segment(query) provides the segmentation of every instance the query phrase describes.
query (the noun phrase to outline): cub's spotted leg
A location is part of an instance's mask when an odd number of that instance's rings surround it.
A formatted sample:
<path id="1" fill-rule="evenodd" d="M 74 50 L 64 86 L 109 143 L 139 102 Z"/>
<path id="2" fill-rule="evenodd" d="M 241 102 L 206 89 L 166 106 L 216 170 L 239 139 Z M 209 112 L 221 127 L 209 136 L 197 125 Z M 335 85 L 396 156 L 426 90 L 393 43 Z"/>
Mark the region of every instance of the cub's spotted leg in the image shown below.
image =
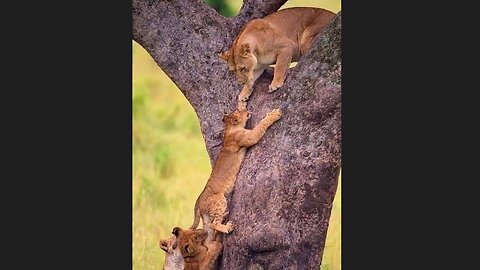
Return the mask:
<path id="1" fill-rule="evenodd" d="M 211 214 L 212 220 L 212 222 L 208 225 L 212 228 L 223 233 L 227 233 L 227 234 L 233 231 L 233 223 L 229 220 L 226 224 L 222 224 L 222 223 L 224 219 L 226 208 L 226 204 L 224 209 L 217 209 L 220 210 L 224 210 L 222 211 L 215 211 L 217 212 Z"/>
<path id="2" fill-rule="evenodd" d="M 240 138 L 240 143 L 242 146 L 249 147 L 255 145 L 262 138 L 269 126 L 271 126 L 271 125 L 282 117 L 282 112 L 278 109 L 274 109 L 263 118 L 260 122 L 254 129 L 250 130 L 246 130 L 241 139 Z"/>

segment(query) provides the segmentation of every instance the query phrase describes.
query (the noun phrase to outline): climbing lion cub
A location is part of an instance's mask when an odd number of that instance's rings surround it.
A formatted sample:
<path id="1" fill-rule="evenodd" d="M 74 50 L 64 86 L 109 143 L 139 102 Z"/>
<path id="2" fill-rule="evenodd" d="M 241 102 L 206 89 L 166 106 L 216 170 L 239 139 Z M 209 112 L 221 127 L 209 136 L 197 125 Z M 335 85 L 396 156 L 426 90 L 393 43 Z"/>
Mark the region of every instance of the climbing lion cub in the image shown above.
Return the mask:
<path id="1" fill-rule="evenodd" d="M 296 7 L 280 10 L 261 19 L 255 19 L 249 22 L 244 26 L 228 51 L 220 53 L 220 57 L 227 62 L 230 71 L 235 71 L 236 76 L 240 83 L 245 84 L 239 96 L 239 101 L 247 101 L 252 91 L 253 84 L 270 64 L 275 64 L 274 76 L 269 88 L 268 92 L 272 92 L 283 86 L 286 71 L 292 61 L 298 61 L 301 56 L 308 50 L 314 37 L 320 33 L 331 21 L 336 14 L 324 9 L 308 7 Z"/>
<path id="2" fill-rule="evenodd" d="M 233 190 L 236 178 L 248 147 L 255 145 L 262 137 L 265 133 L 268 127 L 281 118 L 281 111 L 278 109 L 274 109 L 263 118 L 257 126 L 251 130 L 244 129 L 250 114 L 246 109 L 236 109 L 238 110 L 224 116 L 223 120 L 224 124 L 223 143 L 213 169 L 204 189 L 197 199 L 194 209 L 194 221 L 191 229 L 197 228 L 201 217 L 203 221 L 203 227 L 208 233 L 206 243 L 210 243 L 214 237 L 215 230 L 224 233 L 230 233 L 233 229 L 232 221 L 222 224 L 226 215 L 227 205 L 227 197 Z"/>
<path id="3" fill-rule="evenodd" d="M 208 233 L 202 229 L 188 229 L 184 230 L 178 227 L 175 227 L 172 232 L 175 236 L 178 245 L 178 249 L 182 256 L 183 268 L 172 268 L 172 270 L 213 270 L 215 267 L 215 263 L 216 259 L 220 254 L 222 250 L 222 244 L 218 241 L 213 241 L 207 244 L 205 242 Z"/>

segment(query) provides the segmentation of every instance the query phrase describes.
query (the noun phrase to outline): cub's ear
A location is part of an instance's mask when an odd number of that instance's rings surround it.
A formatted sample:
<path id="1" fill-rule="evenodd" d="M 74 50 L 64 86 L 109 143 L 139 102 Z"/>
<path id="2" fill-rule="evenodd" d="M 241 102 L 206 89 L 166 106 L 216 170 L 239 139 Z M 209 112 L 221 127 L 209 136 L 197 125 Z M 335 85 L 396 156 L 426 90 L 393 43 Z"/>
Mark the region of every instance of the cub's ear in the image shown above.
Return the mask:
<path id="1" fill-rule="evenodd" d="M 168 252 L 168 244 L 167 240 L 161 239 L 159 243 L 160 248 L 166 252 Z"/>
<path id="2" fill-rule="evenodd" d="M 208 235 L 207 231 L 203 229 L 196 229 L 195 232 L 196 237 L 202 237 Z"/>
<path id="3" fill-rule="evenodd" d="M 182 230 L 178 227 L 174 227 L 176 228 L 173 228 L 172 233 L 173 234 L 174 234 L 177 238 L 180 230 Z"/>
<path id="4" fill-rule="evenodd" d="M 243 57 L 247 57 L 250 52 L 251 54 L 251 49 L 249 43 L 245 43 L 241 45 L 240 52 L 240 56 Z"/>
<path id="5" fill-rule="evenodd" d="M 222 120 L 225 124 L 226 119 L 227 121 L 228 116 L 227 112 L 226 114 L 225 112 L 224 115 L 222 119 Z"/>
<path id="6" fill-rule="evenodd" d="M 228 50 L 223 52 L 222 52 L 218 54 L 221 59 L 228 62 L 229 57 L 230 55 L 230 51 Z"/>

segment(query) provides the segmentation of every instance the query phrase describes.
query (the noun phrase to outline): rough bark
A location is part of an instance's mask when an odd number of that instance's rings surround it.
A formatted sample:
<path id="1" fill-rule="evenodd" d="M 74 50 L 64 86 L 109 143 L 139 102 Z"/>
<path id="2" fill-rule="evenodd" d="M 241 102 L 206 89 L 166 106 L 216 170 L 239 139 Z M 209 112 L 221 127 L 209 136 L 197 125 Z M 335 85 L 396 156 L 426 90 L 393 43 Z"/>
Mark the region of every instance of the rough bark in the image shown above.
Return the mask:
<path id="1" fill-rule="evenodd" d="M 296 67 L 288 71 L 284 86 L 273 93 L 266 93 L 273 76 L 271 69 L 265 72 L 256 82 L 247 107 L 253 113 L 247 127 L 255 125 L 273 108 L 281 108 L 284 114 L 283 118 L 272 126 L 257 145 L 249 149 L 238 176 L 235 188 L 230 202 L 228 219 L 235 223 L 235 231 L 224 238 L 224 247 L 219 269 L 246 269 L 255 266 L 259 269 L 318 269 L 321 261 L 331 209 L 337 185 L 337 179 L 341 163 L 341 61 L 340 57 L 341 17 L 340 12 L 323 34 L 315 39 L 310 51 L 302 57 Z M 224 112 L 231 112 L 236 108 L 237 97 L 242 88 L 217 54 L 227 49 L 244 23 L 254 18 L 260 18 L 279 9 L 286 1 L 265 0 L 261 1 L 246 0 L 239 14 L 232 18 L 225 18 L 199 0 L 157 1 L 133 0 L 133 39 L 145 48 L 157 63 L 180 89 L 197 113 L 209 156 L 213 165 L 221 144 L 223 127 L 222 118 Z"/>

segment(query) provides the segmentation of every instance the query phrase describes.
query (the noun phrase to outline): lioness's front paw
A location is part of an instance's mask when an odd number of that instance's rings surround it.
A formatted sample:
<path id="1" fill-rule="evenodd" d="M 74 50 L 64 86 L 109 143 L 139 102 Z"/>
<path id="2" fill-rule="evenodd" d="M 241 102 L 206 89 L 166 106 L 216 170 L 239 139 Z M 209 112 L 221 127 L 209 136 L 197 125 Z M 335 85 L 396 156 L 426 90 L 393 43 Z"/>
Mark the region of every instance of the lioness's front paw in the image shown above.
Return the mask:
<path id="1" fill-rule="evenodd" d="M 275 121 L 280 119 L 282 117 L 282 113 L 280 109 L 275 109 L 273 110 L 267 114 L 267 117 L 273 118 Z"/>
<path id="2" fill-rule="evenodd" d="M 269 89 L 268 92 L 270 93 L 275 91 L 279 88 L 283 86 L 283 82 L 275 82 L 271 81 L 273 82 L 269 85 Z"/>
<path id="3" fill-rule="evenodd" d="M 233 231 L 234 230 L 234 226 L 232 221 L 228 221 L 225 225 L 227 229 L 227 233 L 229 233 Z"/>

